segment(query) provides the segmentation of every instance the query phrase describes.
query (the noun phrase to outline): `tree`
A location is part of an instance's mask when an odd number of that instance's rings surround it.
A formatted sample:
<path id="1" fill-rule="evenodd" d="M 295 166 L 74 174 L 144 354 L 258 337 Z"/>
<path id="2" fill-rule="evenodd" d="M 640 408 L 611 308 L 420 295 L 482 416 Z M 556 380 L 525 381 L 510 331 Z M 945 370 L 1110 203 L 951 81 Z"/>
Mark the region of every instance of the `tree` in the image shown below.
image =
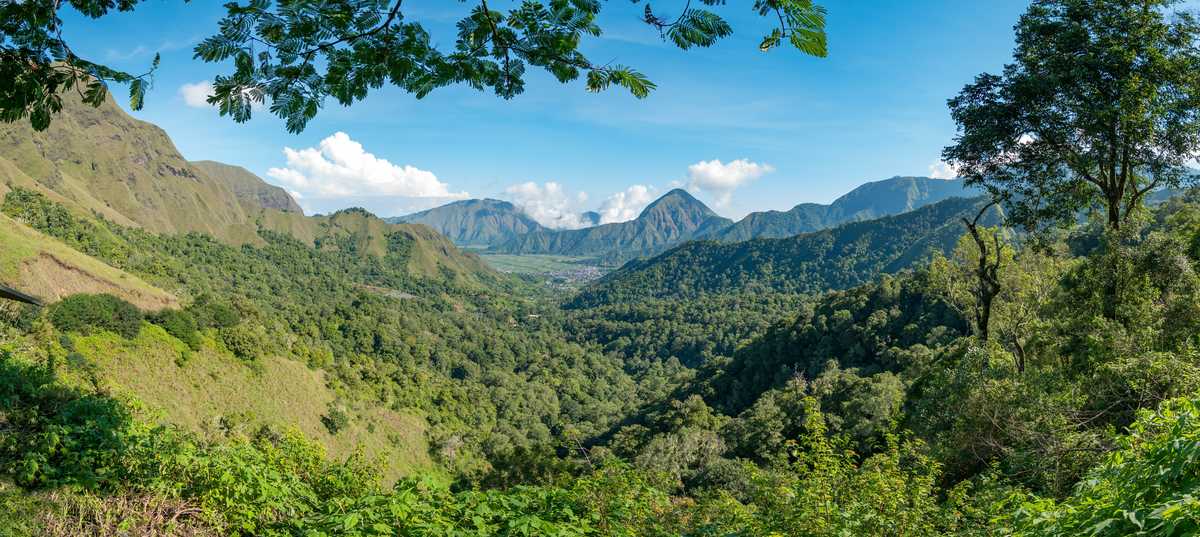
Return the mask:
<path id="1" fill-rule="evenodd" d="M 62 109 L 61 92 L 77 90 L 84 102 L 96 107 L 104 102 L 109 83 L 129 84 L 130 107 L 135 110 L 141 109 L 144 95 L 159 61 L 157 54 L 148 72 L 136 76 L 78 57 L 62 37 L 63 23 L 57 13 L 67 3 L 86 16 L 98 18 L 114 11 L 131 11 L 140 0 L 70 0 L 66 2 L 45 0 L 0 0 L 0 121 L 12 122 L 28 117 L 35 130 L 43 130 L 48 127 L 52 116 Z"/>
<path id="2" fill-rule="evenodd" d="M 1107 227 L 1116 230 L 1135 212 L 1150 191 L 1192 180 L 1185 167 L 1200 148 L 1200 25 L 1191 14 L 1169 10 L 1178 0 L 1037 0 L 1017 24 L 1014 62 L 1006 66 L 1002 75 L 981 74 L 948 103 L 960 134 L 943 153 L 944 159 L 958 168 L 968 184 L 981 185 L 1009 205 L 1011 219 L 1032 229 L 1043 223 L 1073 221 L 1080 210 L 1099 205 L 1105 207 Z"/>
<path id="3" fill-rule="evenodd" d="M 980 218 L 997 202 L 993 201 L 982 208 L 971 221 L 965 217 L 961 219 L 975 243 L 979 254 L 975 271 L 976 281 L 973 291 L 975 298 L 974 312 L 976 328 L 980 341 L 986 343 L 989 339 L 990 322 L 994 300 L 1002 289 L 998 272 L 1003 259 L 1003 246 L 1000 241 L 999 230 L 992 234 L 994 246 L 994 256 L 989 253 L 988 242 L 981 233 L 978 226 Z"/>
<path id="4" fill-rule="evenodd" d="M 214 77 L 214 94 L 208 99 L 222 114 L 242 123 L 251 117 L 253 104 L 269 103 L 270 112 L 284 119 L 290 132 L 301 132 L 330 96 L 342 105 L 351 105 L 387 83 L 421 98 L 440 87 L 462 84 L 510 99 L 523 92 L 527 65 L 543 69 L 563 84 L 584 77 L 588 91 L 598 91 L 616 85 L 643 99 L 656 85 L 638 70 L 622 65 L 594 63 L 580 51 L 585 39 L 602 35 L 596 20 L 604 4 L 597 0 L 526 0 L 506 12 L 489 8 L 488 0 L 478 0 L 458 22 L 455 45 L 439 49 L 421 23 L 405 19 L 402 0 L 250 0 L 225 4 L 226 14 L 215 33 L 194 48 L 195 58 L 233 66 L 231 74 Z M 63 22 L 58 13 L 65 3 L 91 18 L 134 9 L 142 0 L 36 0 L 30 1 L 0 0 L 0 120 L 10 122 L 29 117 L 35 129 L 44 130 L 61 107 L 60 92 L 75 89 L 94 107 L 104 101 L 110 82 L 130 85 L 130 108 L 139 109 L 158 63 L 157 56 L 147 74 L 133 75 L 76 56 L 62 36 Z M 804 54 L 826 56 L 825 9 L 809 0 L 754 0 L 752 10 L 775 25 L 758 46 L 765 52 L 786 42 Z M 678 48 L 708 47 L 732 33 L 732 27 L 715 12 L 687 4 L 673 17 L 653 10 L 647 0 L 641 19 Z M 699 0 L 705 7 L 725 4 L 722 0 Z"/>

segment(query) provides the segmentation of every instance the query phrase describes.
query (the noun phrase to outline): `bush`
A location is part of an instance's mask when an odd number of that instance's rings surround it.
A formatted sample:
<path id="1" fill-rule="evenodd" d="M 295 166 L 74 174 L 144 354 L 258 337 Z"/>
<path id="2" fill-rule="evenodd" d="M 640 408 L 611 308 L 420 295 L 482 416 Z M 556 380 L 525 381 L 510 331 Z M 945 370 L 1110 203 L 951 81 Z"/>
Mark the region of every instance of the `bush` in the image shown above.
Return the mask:
<path id="1" fill-rule="evenodd" d="M 160 326 L 171 335 L 188 345 L 193 351 L 200 348 L 201 341 L 194 316 L 186 311 L 166 309 L 156 314 L 150 321 Z"/>
<path id="2" fill-rule="evenodd" d="M 228 328 L 237 325 L 240 321 L 240 317 L 235 309 L 226 303 L 216 302 L 212 295 L 205 294 L 196 298 L 195 302 L 185 310 L 191 314 L 198 328 Z"/>
<path id="3" fill-rule="evenodd" d="M 1049 499 L 1029 498 L 1015 517 L 1019 530 L 1016 535 L 1032 537 L 1061 537 L 1084 534 L 1099 537 L 1130 535 L 1167 536 L 1200 534 L 1200 506 L 1195 498 L 1197 487 L 1197 459 L 1200 455 L 1200 399 L 1177 399 L 1163 403 L 1157 411 L 1143 410 L 1127 434 L 1118 440 L 1118 449 L 1109 454 L 1104 462 L 1094 468 L 1069 497 L 1060 502 Z"/>
<path id="4" fill-rule="evenodd" d="M 255 360 L 261 356 L 266 344 L 263 337 L 252 328 L 244 324 L 221 329 L 220 334 L 222 340 L 228 350 L 241 359 L 249 361 Z"/>
<path id="5" fill-rule="evenodd" d="M 50 319 L 54 326 L 63 332 L 77 332 L 88 333 L 99 330 L 110 331 L 129 339 L 136 337 L 140 330 L 143 314 L 137 307 L 117 297 L 107 294 L 78 294 L 67 297 L 50 308 Z"/>
<path id="6" fill-rule="evenodd" d="M 321 417 L 322 423 L 331 435 L 336 435 L 342 430 L 348 427 L 350 423 L 350 417 L 342 408 L 331 404 L 326 415 Z"/>

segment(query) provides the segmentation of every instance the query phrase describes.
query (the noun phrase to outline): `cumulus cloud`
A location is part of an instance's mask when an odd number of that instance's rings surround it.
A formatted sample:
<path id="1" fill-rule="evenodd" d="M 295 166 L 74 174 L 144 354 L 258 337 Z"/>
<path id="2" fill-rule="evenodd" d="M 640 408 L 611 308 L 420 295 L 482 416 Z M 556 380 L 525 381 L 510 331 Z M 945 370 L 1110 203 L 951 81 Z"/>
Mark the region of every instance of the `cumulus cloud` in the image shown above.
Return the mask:
<path id="1" fill-rule="evenodd" d="M 214 93 L 213 87 L 211 82 L 207 80 L 203 80 L 195 83 L 185 83 L 178 89 L 178 93 L 183 99 L 185 104 L 190 107 L 197 108 L 208 108 L 213 106 L 205 100 Z"/>
<path id="2" fill-rule="evenodd" d="M 688 166 L 688 189 L 704 192 L 714 196 L 716 206 L 723 206 L 728 205 L 735 190 L 764 175 L 773 172 L 774 168 L 769 165 L 752 162 L 747 159 L 740 159 L 725 163 L 716 159 L 709 161 L 701 161 Z"/>
<path id="3" fill-rule="evenodd" d="M 958 177 L 958 172 L 956 168 L 945 161 L 940 160 L 929 165 L 929 177 L 936 179 L 953 179 Z"/>
<path id="4" fill-rule="evenodd" d="M 600 218 L 589 218 L 584 207 L 589 198 L 586 192 L 570 193 L 562 184 L 553 181 L 544 183 L 528 182 L 512 185 L 504 190 L 505 197 L 536 221 L 545 226 L 557 229 L 577 229 L 593 225 L 627 221 L 636 218 L 646 206 L 656 198 L 657 188 L 645 185 L 633 185 L 604 199 L 595 212 Z"/>
<path id="5" fill-rule="evenodd" d="M 303 197 L 328 198 L 348 198 L 364 196 L 387 196 L 417 198 L 461 199 L 469 196 L 466 192 L 451 192 L 448 185 L 438 179 L 434 173 L 408 165 L 397 165 L 366 151 L 362 145 L 343 132 L 337 132 L 321 141 L 318 146 L 297 150 L 289 147 L 283 150 L 287 163 L 286 167 L 269 168 L 268 176 L 278 181 L 290 191 L 298 193 Z"/>
<path id="6" fill-rule="evenodd" d="M 636 218 L 648 204 L 656 198 L 656 189 L 646 185 L 634 185 L 621 192 L 616 193 L 604 200 L 597 212 L 600 214 L 600 223 L 624 222 Z"/>
<path id="7" fill-rule="evenodd" d="M 507 187 L 505 193 L 512 203 L 523 210 L 526 214 L 542 225 L 558 229 L 576 229 L 589 225 L 581 215 L 579 207 L 588 200 L 585 191 L 571 196 L 562 185 L 553 181 L 540 184 L 531 181 Z"/>

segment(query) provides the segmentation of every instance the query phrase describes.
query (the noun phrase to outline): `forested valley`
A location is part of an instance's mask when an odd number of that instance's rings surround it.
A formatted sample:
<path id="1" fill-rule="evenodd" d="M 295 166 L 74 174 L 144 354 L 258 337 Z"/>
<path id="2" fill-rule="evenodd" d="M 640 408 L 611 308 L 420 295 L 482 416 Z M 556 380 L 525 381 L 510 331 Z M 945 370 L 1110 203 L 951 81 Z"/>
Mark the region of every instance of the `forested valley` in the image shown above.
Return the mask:
<path id="1" fill-rule="evenodd" d="M 58 7 L 0 1 L 0 104 L 0 495 L 0 537 L 136 536 L 411 536 L 709 537 L 844 536 L 1183 536 L 1200 534 L 1200 193 L 1194 168 L 1200 149 L 1200 20 L 1167 1 L 1037 0 L 1017 22 L 1014 57 L 1001 75 L 981 74 L 947 103 L 959 134 L 942 152 L 958 179 L 895 177 L 825 204 L 761 213 L 734 223 L 682 190 L 672 189 L 630 220 L 565 230 L 546 228 L 509 202 L 468 200 L 403 217 L 381 218 L 360 207 L 307 216 L 291 194 L 236 166 L 185 160 L 162 129 L 130 118 L 98 85 L 103 81 L 131 84 L 131 109 L 140 109 L 144 79 L 84 62 L 53 31 Z M 631 67 L 593 65 L 578 51 L 581 35 L 597 36 L 597 2 L 526 3 L 506 15 L 482 5 L 459 23 L 459 42 L 445 54 L 391 2 L 334 2 L 355 18 L 296 3 L 229 4 L 218 34 L 195 46 L 205 63 L 233 59 L 234 76 L 219 79 L 207 104 L 244 122 L 271 91 L 270 112 L 301 132 L 326 96 L 348 105 L 388 81 L 417 96 L 457 83 L 511 98 L 524 91 L 522 59 L 566 83 L 582 76 L 592 92 L 618 85 L 641 99 L 657 86 Z M 601 278 L 575 286 L 493 269 L 463 242 L 501 244 L 506 255 L 584 253 L 622 264 Z M 800 0 L 756 3 L 756 15 L 781 21 L 759 46 L 764 51 L 785 44 L 812 56 L 825 56 L 824 7 Z M 679 48 L 707 47 L 733 30 L 711 11 L 687 11 L 673 24 L 646 6 L 643 18 Z M 71 4 L 95 17 L 137 4 L 81 1 Z M 251 57 L 243 47 L 284 46 L 284 55 Z M 56 55 L 28 55 L 31 45 L 51 43 Z M 452 226 L 458 245 L 429 226 Z"/>
<path id="2" fill-rule="evenodd" d="M 74 295 L 44 309 L 6 305 L 3 363 L 5 526 L 18 529 L 47 524 L 61 533 L 112 524 L 180 524 L 193 534 L 377 535 L 508 534 L 586 535 L 829 534 L 987 534 L 1072 535 L 1102 523 L 1113 536 L 1144 527 L 1190 528 L 1191 445 L 1200 431 L 1194 395 L 1198 369 L 1200 205 L 1187 194 L 1148 211 L 1118 238 L 1107 235 L 1102 224 L 1083 225 L 1038 243 L 1002 240 L 989 340 L 972 331 L 975 244 L 965 236 L 949 254 L 856 287 L 814 294 L 716 290 L 677 301 L 653 296 L 610 304 L 554 306 L 560 299 L 518 279 L 456 285 L 412 278 L 396 267 L 405 245 L 398 240 L 384 257 L 358 255 L 351 246 L 313 248 L 269 232 L 264 246 L 231 247 L 201 235 L 159 235 L 74 215 L 36 193 L 16 189 L 5 197 L 3 213 L 102 261 L 193 297 L 182 310 L 146 312 L 110 295 Z M 156 367 L 188 369 L 190 356 L 203 352 L 227 355 L 253 371 L 267 355 L 282 355 L 324 372 L 335 394 L 321 420 L 332 435 L 367 416 L 373 404 L 423 417 L 432 461 L 424 469 L 389 470 L 363 452 L 334 455 L 295 430 L 234 418 L 203 434 L 174 427 L 105 385 L 95 371 L 96 354 L 124 346 L 155 354 Z M 1101 314 L 1105 288 L 1119 289 L 1119 306 L 1113 319 Z"/>

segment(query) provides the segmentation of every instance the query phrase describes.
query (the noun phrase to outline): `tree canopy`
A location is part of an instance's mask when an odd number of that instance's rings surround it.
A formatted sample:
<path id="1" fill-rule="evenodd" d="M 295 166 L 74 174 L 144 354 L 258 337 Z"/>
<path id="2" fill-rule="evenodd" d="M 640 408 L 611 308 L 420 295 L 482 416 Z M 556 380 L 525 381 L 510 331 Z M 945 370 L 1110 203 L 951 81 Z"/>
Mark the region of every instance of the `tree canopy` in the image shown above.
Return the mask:
<path id="1" fill-rule="evenodd" d="M 251 118 L 253 105 L 266 103 L 270 112 L 285 120 L 288 131 L 301 132 L 329 98 L 348 106 L 388 83 L 421 98 L 440 87 L 462 84 L 509 100 L 523 92 L 528 67 L 540 68 L 564 84 L 582 78 L 590 92 L 618 86 L 643 99 L 656 87 L 644 73 L 625 65 L 593 62 L 581 51 L 586 40 L 603 34 L 597 19 L 604 4 L 596 0 L 526 0 L 506 10 L 491 8 L 486 0 L 464 5 L 453 47 L 439 47 L 419 20 L 407 18 L 401 0 L 249 0 L 225 4 L 226 14 L 213 35 L 201 41 L 194 49 L 195 58 L 232 68 L 228 74 L 216 76 L 210 102 L 218 106 L 221 114 L 241 123 Z M 35 128 L 44 130 L 61 107 L 60 92 L 75 89 L 95 106 L 102 102 L 111 83 L 129 84 L 131 109 L 139 109 L 158 63 L 157 56 L 146 74 L 131 74 L 82 58 L 65 41 L 60 10 L 68 5 L 94 20 L 116 11 L 133 11 L 141 0 L 106 0 L 30 1 L 0 0 L 0 120 L 11 122 L 28 117 Z M 763 53 L 786 43 L 808 55 L 826 56 L 825 9 L 811 0 L 754 0 L 752 10 L 773 25 L 758 46 Z M 664 13 L 645 3 L 639 17 L 665 40 L 682 49 L 711 46 L 734 32 L 730 24 L 712 9 L 725 3 L 719 0 L 699 0 L 700 8 L 688 2 L 676 13 Z"/>
<path id="2" fill-rule="evenodd" d="M 948 102 L 960 134 L 942 155 L 972 184 L 981 185 L 1009 203 L 1012 219 L 1031 228 L 1046 222 L 1073 220 L 1081 209 L 1104 206 L 1108 227 L 1118 229 L 1154 189 L 1179 185 L 1190 178 L 1186 166 L 1200 148 L 1200 23 L 1189 13 L 1173 10 L 1178 0 L 1037 0 L 1018 22 L 1013 62 L 999 75 L 983 73 Z"/>

